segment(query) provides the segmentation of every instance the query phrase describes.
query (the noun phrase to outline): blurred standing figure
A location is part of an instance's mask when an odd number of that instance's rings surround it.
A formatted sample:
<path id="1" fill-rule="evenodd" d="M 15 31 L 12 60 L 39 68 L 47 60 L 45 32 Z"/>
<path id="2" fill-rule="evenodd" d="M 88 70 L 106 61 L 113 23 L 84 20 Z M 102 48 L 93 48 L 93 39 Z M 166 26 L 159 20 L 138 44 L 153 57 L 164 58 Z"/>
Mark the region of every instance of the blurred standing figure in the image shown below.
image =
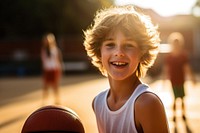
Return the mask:
<path id="1" fill-rule="evenodd" d="M 182 34 L 178 32 L 174 32 L 170 34 L 168 38 L 168 43 L 172 45 L 172 50 L 170 54 L 166 57 L 165 62 L 164 70 L 165 74 L 166 75 L 168 76 L 171 82 L 174 95 L 174 101 L 173 108 L 174 112 L 173 121 L 176 121 L 175 113 L 176 111 L 176 101 L 179 97 L 181 99 L 182 109 L 182 117 L 184 121 L 186 120 L 185 116 L 185 112 L 184 95 L 185 97 L 184 85 L 186 74 L 188 74 L 191 78 L 194 82 L 195 81 L 194 74 L 193 76 L 192 70 L 189 64 L 189 61 L 188 56 L 186 52 L 183 48 L 184 44 L 184 38 Z"/>
<path id="2" fill-rule="evenodd" d="M 61 67 L 62 61 L 62 57 L 60 49 L 58 48 L 56 43 L 55 36 L 51 33 L 44 35 L 42 42 L 43 40 L 43 45 L 41 51 L 41 56 L 43 67 L 43 80 L 44 84 L 43 89 L 43 103 L 45 103 L 48 97 L 48 88 L 51 87 L 53 88 L 53 90 L 55 98 L 55 104 L 59 104 L 60 103 L 59 96 L 59 84 L 61 76 L 62 71 Z"/>

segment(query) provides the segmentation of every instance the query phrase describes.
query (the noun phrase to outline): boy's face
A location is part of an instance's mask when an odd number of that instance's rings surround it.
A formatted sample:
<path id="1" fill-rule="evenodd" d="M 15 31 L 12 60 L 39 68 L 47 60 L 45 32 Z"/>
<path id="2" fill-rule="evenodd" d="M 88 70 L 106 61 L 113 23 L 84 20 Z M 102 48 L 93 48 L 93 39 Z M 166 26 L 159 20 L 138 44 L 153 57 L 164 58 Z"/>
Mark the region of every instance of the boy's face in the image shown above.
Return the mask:
<path id="1" fill-rule="evenodd" d="M 176 39 L 172 42 L 173 53 L 177 53 L 181 52 L 182 48 L 182 46 L 180 40 Z"/>
<path id="2" fill-rule="evenodd" d="M 140 50 L 137 43 L 129 37 L 125 36 L 120 30 L 118 30 L 113 34 L 111 34 L 106 37 L 102 44 L 101 49 L 101 59 L 104 69 L 106 69 L 108 76 L 116 80 L 122 80 L 127 78 L 133 75 L 135 72 L 140 61 Z"/>

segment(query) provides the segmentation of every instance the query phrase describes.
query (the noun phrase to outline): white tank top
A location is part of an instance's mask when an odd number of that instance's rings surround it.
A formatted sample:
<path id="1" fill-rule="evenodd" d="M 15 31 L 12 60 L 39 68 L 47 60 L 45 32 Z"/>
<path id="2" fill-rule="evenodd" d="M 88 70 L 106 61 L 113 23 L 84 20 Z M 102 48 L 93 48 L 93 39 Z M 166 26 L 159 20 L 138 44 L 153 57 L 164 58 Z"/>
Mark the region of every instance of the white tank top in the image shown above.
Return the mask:
<path id="1" fill-rule="evenodd" d="M 61 68 L 61 65 L 58 59 L 59 59 L 59 55 L 58 50 L 57 48 L 52 48 L 51 50 L 50 48 L 51 55 L 52 56 L 48 57 L 46 51 L 42 50 L 42 54 L 41 57 L 42 55 L 43 66 L 45 70 L 53 70 Z"/>
<path id="2" fill-rule="evenodd" d="M 144 84 L 139 84 L 133 93 L 130 97 L 122 107 L 116 111 L 112 111 L 108 108 L 107 101 L 107 97 L 109 90 L 109 89 L 102 92 L 95 97 L 94 104 L 94 110 L 96 117 L 99 133 L 137 133 L 136 126 L 135 128 L 134 113 L 134 103 L 138 96 L 145 92 L 149 92 L 150 91 L 146 89 L 150 88 L 148 86 Z"/>

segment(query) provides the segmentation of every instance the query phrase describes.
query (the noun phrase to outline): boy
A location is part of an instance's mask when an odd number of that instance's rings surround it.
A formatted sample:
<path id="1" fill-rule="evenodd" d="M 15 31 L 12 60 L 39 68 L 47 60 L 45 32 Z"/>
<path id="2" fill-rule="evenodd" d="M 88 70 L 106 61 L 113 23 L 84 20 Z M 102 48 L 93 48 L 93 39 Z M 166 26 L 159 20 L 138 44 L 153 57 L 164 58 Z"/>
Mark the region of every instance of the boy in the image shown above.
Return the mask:
<path id="1" fill-rule="evenodd" d="M 165 133 L 169 132 L 168 125 L 163 104 L 157 95 L 147 90 L 149 87 L 140 81 L 140 77 L 144 77 L 148 68 L 153 64 L 158 52 L 158 45 L 160 41 L 158 32 L 156 27 L 152 24 L 150 18 L 136 11 L 133 6 L 129 5 L 130 6 L 119 6 L 101 10 L 97 13 L 92 26 L 85 31 L 85 38 L 84 45 L 88 55 L 92 60 L 93 65 L 97 67 L 102 73 L 104 75 L 108 77 L 110 88 L 102 92 L 93 99 L 93 107 L 96 117 L 99 132 L 103 133 Z"/>
<path id="2" fill-rule="evenodd" d="M 166 56 L 164 70 L 164 75 L 165 77 L 169 77 L 171 83 L 174 96 L 173 110 L 174 112 L 173 121 L 176 122 L 175 111 L 176 113 L 176 103 L 178 98 L 182 99 L 181 100 L 182 108 L 182 117 L 184 121 L 186 121 L 185 112 L 185 106 L 184 102 L 185 92 L 184 84 L 186 79 L 185 80 L 186 75 L 189 75 L 192 81 L 195 83 L 196 81 L 195 77 L 192 71 L 192 69 L 189 63 L 188 55 L 184 49 L 184 38 L 182 34 L 178 32 L 174 32 L 170 34 L 168 38 L 168 42 L 172 47 L 172 51 Z"/>

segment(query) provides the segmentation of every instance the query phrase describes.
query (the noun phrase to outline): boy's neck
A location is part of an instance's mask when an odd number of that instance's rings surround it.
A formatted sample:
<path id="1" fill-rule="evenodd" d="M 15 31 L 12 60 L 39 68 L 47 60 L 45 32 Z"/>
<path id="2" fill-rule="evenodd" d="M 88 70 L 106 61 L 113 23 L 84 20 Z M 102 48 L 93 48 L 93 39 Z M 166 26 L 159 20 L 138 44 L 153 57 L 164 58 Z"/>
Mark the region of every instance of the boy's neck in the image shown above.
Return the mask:
<path id="1" fill-rule="evenodd" d="M 129 95 L 133 93 L 133 92 L 140 83 L 141 85 L 141 82 L 137 76 L 132 76 L 128 78 L 123 80 L 114 80 L 110 78 L 109 79 L 110 88 L 112 92 L 110 93 L 116 93 L 113 95 L 118 95 L 122 96 L 122 95 L 126 96 L 124 95 Z"/>
<path id="2" fill-rule="evenodd" d="M 109 77 L 110 89 L 107 99 L 107 103 L 110 110 L 115 111 L 122 107 L 130 97 L 138 85 L 141 84 L 140 80 L 136 77 L 131 77 L 122 81 L 117 81 L 110 78 Z"/>

